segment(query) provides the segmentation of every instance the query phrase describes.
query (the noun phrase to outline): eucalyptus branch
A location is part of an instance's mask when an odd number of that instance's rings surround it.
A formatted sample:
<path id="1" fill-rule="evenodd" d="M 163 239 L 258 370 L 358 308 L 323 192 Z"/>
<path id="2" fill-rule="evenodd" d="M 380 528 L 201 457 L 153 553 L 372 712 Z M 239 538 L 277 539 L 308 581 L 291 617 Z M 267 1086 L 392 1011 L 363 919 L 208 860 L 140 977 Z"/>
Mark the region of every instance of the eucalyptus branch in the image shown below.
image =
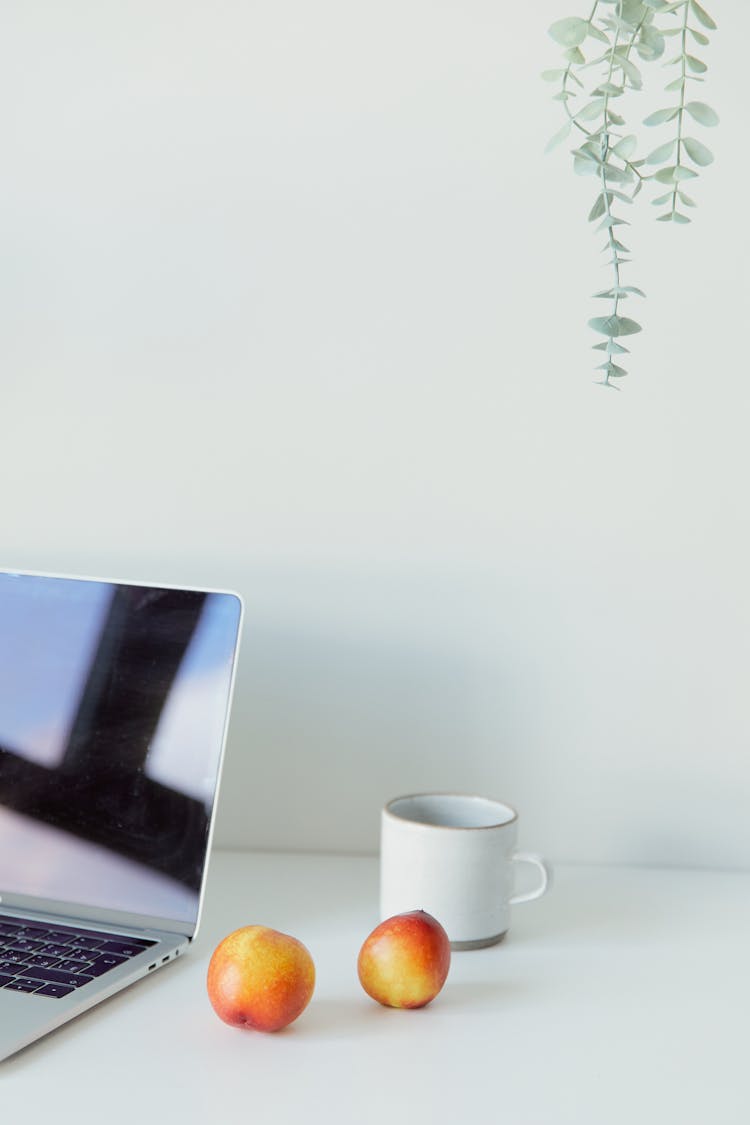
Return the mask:
<path id="1" fill-rule="evenodd" d="M 600 130 L 600 156 L 599 171 L 601 187 L 600 197 L 604 211 L 604 217 L 599 229 L 606 228 L 608 241 L 604 248 L 611 253 L 610 263 L 614 273 L 612 288 L 594 296 L 613 300 L 610 316 L 593 318 L 588 322 L 594 330 L 605 336 L 607 340 L 593 346 L 606 352 L 606 360 L 596 369 L 604 372 L 600 383 L 612 387 L 611 379 L 625 376 L 628 372 L 613 360 L 613 355 L 625 353 L 627 349 L 616 341 L 615 337 L 640 332 L 640 326 L 633 319 L 619 317 L 619 302 L 631 292 L 635 292 L 634 287 L 621 287 L 620 266 L 625 260 L 619 255 L 630 252 L 615 236 L 614 227 L 628 222 L 613 215 L 612 206 L 614 195 L 609 191 L 608 173 L 611 179 L 615 166 L 609 164 L 611 155 L 617 154 L 629 170 L 630 163 L 628 155 L 635 139 L 626 137 L 611 146 L 610 133 L 611 112 L 609 108 L 609 98 L 623 94 L 625 79 L 624 74 L 622 88 L 613 83 L 615 65 L 622 26 L 623 0 L 618 0 L 616 25 L 609 52 L 609 59 L 605 81 L 594 92 L 603 94 L 602 123 Z"/>
<path id="2" fill-rule="evenodd" d="M 690 23 L 690 14 L 708 31 L 716 28 L 714 21 L 696 0 L 595 0 L 587 18 L 571 17 L 559 20 L 550 28 L 550 36 L 564 48 L 564 67 L 544 72 L 544 79 L 560 85 L 553 97 L 562 103 L 567 121 L 548 143 L 548 150 L 563 142 L 575 128 L 584 141 L 572 151 L 574 169 L 578 174 L 596 176 L 598 192 L 588 218 L 601 220 L 597 229 L 608 232 L 605 247 L 613 273 L 612 285 L 594 296 L 611 301 L 610 315 L 589 320 L 590 327 L 606 338 L 593 346 L 606 353 L 601 383 L 612 387 L 611 381 L 627 374 L 612 358 L 627 351 L 618 338 L 640 332 L 641 326 L 635 320 L 620 315 L 620 302 L 632 295 L 645 296 L 640 288 L 622 284 L 621 267 L 629 261 L 627 248 L 616 238 L 615 227 L 628 222 L 616 213 L 616 203 L 632 204 L 647 179 L 670 185 L 670 190 L 653 203 L 671 205 L 660 221 L 688 222 L 689 218 L 677 209 L 677 201 L 686 206 L 695 206 L 682 190 L 682 182 L 698 175 L 692 165 L 705 166 L 714 157 L 701 141 L 684 135 L 686 115 L 703 125 L 717 125 L 719 116 L 703 102 L 685 100 L 688 81 L 700 81 L 707 65 L 688 52 L 688 35 L 704 46 L 710 41 L 704 32 Z M 632 57 L 635 52 L 642 63 L 652 63 L 664 54 L 668 37 L 679 36 L 680 50 L 666 65 L 680 65 L 680 77 L 666 86 L 667 91 L 679 91 L 679 104 L 662 108 L 644 119 L 647 126 L 676 121 L 676 136 L 653 151 L 645 159 L 635 158 L 639 139 L 627 131 L 626 116 L 612 108 L 612 101 L 642 90 L 641 72 Z M 605 50 L 588 60 L 581 49 L 589 38 L 604 44 Z M 681 27 L 663 26 L 660 20 L 682 14 Z M 569 103 L 585 93 L 589 99 L 578 109 Z M 591 70 L 599 79 L 592 86 L 584 77 Z M 645 163 L 659 165 L 654 173 L 641 170 Z"/>
<path id="3" fill-rule="evenodd" d="M 633 89 L 640 89 L 641 85 L 640 75 L 635 65 L 629 62 L 629 56 L 648 17 L 646 13 L 632 31 L 618 64 L 623 70 L 623 88 L 627 79 Z M 562 73 L 562 88 L 556 98 L 562 102 L 569 121 L 569 126 L 574 126 L 588 138 L 597 135 L 598 130 L 588 130 L 570 110 L 568 99 L 577 95 L 567 89 L 568 78 L 572 78 L 582 89 L 583 85 L 572 72 L 573 61 L 569 60 L 566 68 Z M 611 85 L 616 48 L 616 44 L 613 50 L 609 50 L 599 58 L 586 65 L 590 66 L 609 59 L 609 69 L 606 82 Z M 638 182 L 632 196 L 638 195 L 645 178 L 639 170 L 640 164 L 624 159 L 625 166 L 636 176 Z M 588 33 L 598 39 L 597 30 L 593 22 L 600 0 L 596 0 L 587 22 L 589 26 Z M 624 124 L 624 120 L 610 110 L 606 99 L 608 121 L 618 125 Z M 548 146 L 548 150 L 568 135 L 569 129 L 556 134 Z M 605 34 L 600 31 L 603 41 L 609 42 Z M 548 76 L 557 72 L 545 72 Z"/>
<path id="4" fill-rule="evenodd" d="M 683 126 L 685 95 L 687 84 L 686 70 L 688 18 L 689 8 L 686 0 L 683 7 L 683 19 L 681 31 L 681 46 L 680 63 L 681 67 L 680 86 L 680 99 L 677 117 L 678 126 L 677 131 L 675 175 L 675 183 L 672 191 L 671 210 L 668 214 L 671 221 L 678 221 L 691 222 L 688 217 L 677 212 L 676 203 L 678 191 L 677 183 L 681 182 L 677 178 L 678 170 L 682 168 Z M 661 215 L 661 220 L 667 217 Z"/>
<path id="5" fill-rule="evenodd" d="M 694 207 L 695 203 L 680 186 L 687 180 L 698 178 L 698 172 L 691 164 L 703 168 L 713 162 L 713 154 L 699 139 L 685 136 L 684 130 L 686 114 L 702 125 L 711 126 L 718 124 L 718 115 L 706 103 L 686 100 L 688 81 L 703 81 L 701 75 L 708 69 L 703 61 L 688 52 L 687 34 L 702 46 L 708 45 L 709 39 L 702 30 L 691 26 L 689 19 L 691 14 L 706 28 L 713 30 L 716 26 L 712 18 L 695 0 L 681 0 L 665 7 L 664 11 L 672 14 L 681 10 L 682 14 L 681 26 L 666 33 L 679 35 L 680 49 L 668 65 L 680 65 L 680 76 L 665 86 L 667 92 L 679 91 L 678 104 L 657 110 L 644 120 L 644 124 L 654 127 L 672 121 L 677 121 L 676 136 L 653 150 L 647 158 L 647 163 L 661 165 L 652 177 L 657 182 L 671 185 L 670 190 L 652 201 L 655 206 L 669 205 L 669 209 L 658 217 L 659 221 L 686 224 L 692 220 L 677 208 L 678 199 L 685 207 Z"/>

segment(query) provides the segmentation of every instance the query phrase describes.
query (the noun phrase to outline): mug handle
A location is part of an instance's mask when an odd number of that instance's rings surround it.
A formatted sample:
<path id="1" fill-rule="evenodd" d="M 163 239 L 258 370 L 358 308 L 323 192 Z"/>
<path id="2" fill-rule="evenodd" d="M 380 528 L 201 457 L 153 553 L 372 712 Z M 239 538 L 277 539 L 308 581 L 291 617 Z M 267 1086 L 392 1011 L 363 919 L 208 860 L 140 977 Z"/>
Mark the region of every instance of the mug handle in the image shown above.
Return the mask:
<path id="1" fill-rule="evenodd" d="M 551 870 L 537 854 L 516 850 L 511 857 L 512 861 L 529 863 L 536 867 L 542 876 L 539 886 L 529 892 L 514 895 L 509 900 L 510 905 L 526 902 L 539 898 L 547 891 L 551 880 Z"/>

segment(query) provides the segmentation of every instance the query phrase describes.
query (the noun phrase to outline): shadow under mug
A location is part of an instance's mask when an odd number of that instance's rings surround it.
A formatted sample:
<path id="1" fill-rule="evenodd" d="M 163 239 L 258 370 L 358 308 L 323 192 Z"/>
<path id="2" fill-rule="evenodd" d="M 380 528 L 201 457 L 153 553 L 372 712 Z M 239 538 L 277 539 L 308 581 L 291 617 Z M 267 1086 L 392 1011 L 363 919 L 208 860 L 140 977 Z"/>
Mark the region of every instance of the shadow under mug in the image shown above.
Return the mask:
<path id="1" fill-rule="evenodd" d="M 454 950 L 477 949 L 502 941 L 510 925 L 510 906 L 538 898 L 548 889 L 551 870 L 537 854 L 516 850 L 518 815 L 510 806 L 487 798 L 458 794 L 430 793 L 399 797 L 389 802 L 381 812 L 380 903 L 381 920 L 399 913 L 422 909 L 434 916 L 445 928 Z M 532 864 L 541 876 L 538 884 L 532 891 L 514 892 L 514 864 Z"/>

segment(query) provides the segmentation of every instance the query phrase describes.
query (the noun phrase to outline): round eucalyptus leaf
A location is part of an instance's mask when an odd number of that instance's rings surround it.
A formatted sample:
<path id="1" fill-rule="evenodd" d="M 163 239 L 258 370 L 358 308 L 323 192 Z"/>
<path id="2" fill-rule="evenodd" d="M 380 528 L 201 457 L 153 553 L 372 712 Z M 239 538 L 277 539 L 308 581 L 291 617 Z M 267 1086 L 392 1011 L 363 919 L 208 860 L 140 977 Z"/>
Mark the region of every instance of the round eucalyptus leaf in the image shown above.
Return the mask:
<path id="1" fill-rule="evenodd" d="M 707 72 L 707 66 L 703 61 L 692 55 L 685 55 L 685 61 L 688 67 L 693 73 L 700 74 Z"/>
<path id="2" fill-rule="evenodd" d="M 636 43 L 636 50 L 638 54 L 643 61 L 653 61 L 659 58 L 663 55 L 666 46 L 664 37 L 662 33 L 652 25 L 648 24 L 643 25 L 640 36 Z"/>
<path id="3" fill-rule="evenodd" d="M 713 153 L 701 142 L 693 138 L 682 138 L 682 143 L 690 158 L 699 166 L 706 166 L 712 163 L 714 159 Z"/>
<path id="4" fill-rule="evenodd" d="M 571 128 L 571 123 L 566 121 L 566 124 L 556 133 L 550 138 L 545 147 L 545 152 L 549 152 L 569 136 Z"/>
<path id="5" fill-rule="evenodd" d="M 598 175 L 598 170 L 596 163 L 580 156 L 575 155 L 573 164 L 574 172 L 579 175 Z"/>
<path id="6" fill-rule="evenodd" d="M 554 22 L 549 29 L 549 35 L 558 43 L 567 48 L 576 47 L 583 43 L 589 31 L 589 25 L 587 21 L 578 17 L 570 17 Z"/>
<path id="7" fill-rule="evenodd" d="M 624 92 L 623 86 L 610 82 L 606 82 L 599 85 L 593 92 L 596 95 L 605 95 L 610 98 L 621 96 Z"/>
<path id="8" fill-rule="evenodd" d="M 705 126 L 716 126 L 719 122 L 719 116 L 712 108 L 703 102 L 696 101 L 692 101 L 685 104 L 685 109 L 696 121 Z"/>
<path id="9" fill-rule="evenodd" d="M 604 106 L 604 98 L 599 97 L 591 101 L 584 106 L 575 115 L 577 120 L 587 121 L 592 120 L 600 116 Z"/>
<path id="10" fill-rule="evenodd" d="M 573 155 L 579 155 L 594 162 L 598 165 L 601 161 L 601 144 L 589 139 L 582 144 L 579 149 L 575 150 Z"/>
<path id="11" fill-rule="evenodd" d="M 611 229 L 616 226 L 623 225 L 630 225 L 627 220 L 626 220 L 609 215 L 604 218 L 597 228 L 597 232 L 604 230 Z"/>
<path id="12" fill-rule="evenodd" d="M 613 150 L 617 155 L 626 160 L 630 158 L 635 152 L 637 148 L 637 137 L 631 134 L 624 137 L 613 146 Z"/>
<path id="13" fill-rule="evenodd" d="M 677 142 L 675 138 L 659 146 L 650 153 L 646 158 L 646 162 L 650 164 L 660 164 L 672 157 Z"/>
<path id="14" fill-rule="evenodd" d="M 642 0 L 621 0 L 619 8 L 620 17 L 628 29 L 635 29 L 639 27 L 643 19 L 643 9 Z"/>
<path id="15" fill-rule="evenodd" d="M 646 117 L 643 123 L 647 126 L 656 126 L 673 120 L 679 114 L 679 107 L 665 107 L 654 112 Z"/>
<path id="16" fill-rule="evenodd" d="M 690 6 L 695 16 L 702 25 L 710 30 L 714 30 L 718 27 L 713 19 L 703 7 L 695 0 L 690 0 Z"/>
<path id="17" fill-rule="evenodd" d="M 634 89 L 641 89 L 642 85 L 642 76 L 637 66 L 630 60 L 624 57 L 618 57 L 615 61 L 615 65 L 621 68 L 624 76 Z"/>
<path id="18" fill-rule="evenodd" d="M 641 331 L 641 326 L 635 321 L 629 318 L 616 315 L 605 317 L 597 317 L 589 320 L 589 326 L 596 331 L 608 337 L 617 337 L 635 334 Z"/>
<path id="19" fill-rule="evenodd" d="M 585 57 L 578 47 L 573 47 L 564 51 L 564 56 L 569 63 L 575 65 L 579 66 L 585 63 Z"/>
<path id="20" fill-rule="evenodd" d="M 608 184 L 612 182 L 622 184 L 631 182 L 633 175 L 628 169 L 620 169 L 610 164 L 608 164 L 603 167 L 603 174 L 606 179 Z"/>
<path id="21" fill-rule="evenodd" d="M 609 45 L 609 39 L 606 34 L 602 31 L 592 22 L 588 26 L 587 34 L 592 38 Z"/>
<path id="22" fill-rule="evenodd" d="M 606 203 L 604 195 L 600 194 L 596 200 L 588 215 L 588 221 L 594 221 L 603 215 L 606 209 Z"/>
<path id="23" fill-rule="evenodd" d="M 630 205 L 633 203 L 632 198 L 623 192 L 608 186 L 608 194 L 612 197 L 616 198 Z"/>
<path id="24" fill-rule="evenodd" d="M 609 354 L 622 354 L 629 353 L 629 349 L 617 343 L 612 337 L 602 342 L 592 345 L 592 349 L 603 351 Z"/>

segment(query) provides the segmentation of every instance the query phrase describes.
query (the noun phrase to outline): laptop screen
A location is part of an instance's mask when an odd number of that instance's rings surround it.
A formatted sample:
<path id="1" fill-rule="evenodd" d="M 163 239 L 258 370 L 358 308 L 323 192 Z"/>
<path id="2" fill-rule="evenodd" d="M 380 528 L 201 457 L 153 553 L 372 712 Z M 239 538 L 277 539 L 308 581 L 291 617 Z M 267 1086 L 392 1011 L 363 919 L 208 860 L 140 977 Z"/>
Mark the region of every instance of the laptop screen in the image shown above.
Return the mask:
<path id="1" fill-rule="evenodd" d="M 196 920 L 225 731 L 241 615 L 241 602 L 235 594 L 130 585 L 82 579 L 0 573 L 0 894 L 14 893 L 189 922 Z"/>

